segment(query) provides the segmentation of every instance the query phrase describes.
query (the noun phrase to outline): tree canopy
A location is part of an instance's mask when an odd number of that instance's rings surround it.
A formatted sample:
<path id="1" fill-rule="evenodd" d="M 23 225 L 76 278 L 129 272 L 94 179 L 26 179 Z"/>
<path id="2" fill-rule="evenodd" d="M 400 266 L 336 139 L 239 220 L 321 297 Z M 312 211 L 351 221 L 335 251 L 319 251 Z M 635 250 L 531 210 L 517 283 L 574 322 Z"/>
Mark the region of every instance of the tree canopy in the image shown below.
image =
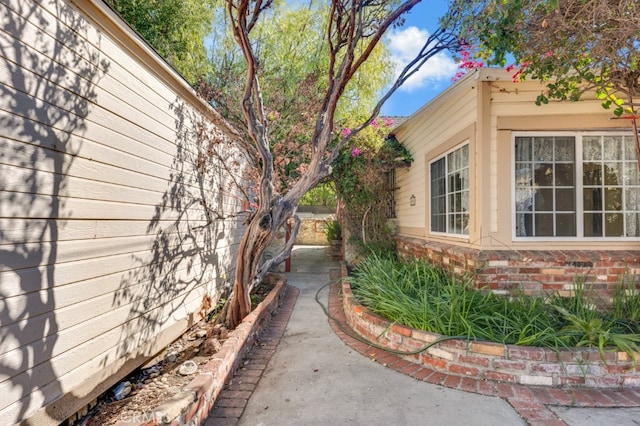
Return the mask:
<path id="1" fill-rule="evenodd" d="M 261 83 L 260 89 L 269 125 L 270 141 L 275 163 L 275 190 L 281 194 L 286 193 L 293 182 L 302 175 L 310 160 L 310 147 L 308 143 L 315 126 L 315 118 L 322 104 L 322 94 L 327 88 L 328 81 L 324 78 L 330 65 L 328 47 L 325 41 L 330 9 L 328 4 L 320 2 L 296 4 L 275 1 L 265 13 L 265 18 L 258 21 L 252 31 L 252 43 L 260 59 L 256 65 L 256 74 Z M 209 93 L 207 97 L 216 108 L 241 131 L 247 127 L 240 100 L 244 84 L 245 61 L 234 37 L 226 15 L 218 14 L 216 19 L 219 25 L 214 26 L 210 50 L 211 72 L 204 83 Z M 381 91 L 390 82 L 393 69 L 390 63 L 390 54 L 385 45 L 379 43 L 346 88 L 336 108 L 336 121 L 344 123 L 348 120 L 364 120 L 374 106 Z"/>
<path id="2" fill-rule="evenodd" d="M 613 108 L 613 112 L 619 116 L 626 112 L 633 114 L 637 105 L 634 100 L 640 95 L 640 3 L 636 0 L 451 0 L 452 6 L 461 8 L 464 12 L 455 18 L 462 21 L 462 37 L 490 64 L 505 66 L 508 54 L 512 54 L 517 63 L 508 67 L 514 69 L 514 79 L 533 78 L 547 82 L 547 90 L 538 97 L 537 103 L 547 103 L 549 99 L 578 100 L 585 91 L 595 90 L 606 108 Z"/>
<path id="3" fill-rule="evenodd" d="M 432 57 L 443 50 L 459 48 L 459 43 L 454 29 L 441 27 L 432 32 L 424 45 L 371 109 L 347 131 L 340 130 L 340 107 L 349 96 L 352 85 L 375 53 L 386 31 L 402 22 L 402 16 L 416 5 L 420 0 L 394 1 L 369 1 L 333 0 L 328 5 L 328 12 L 323 31 L 322 46 L 317 52 L 325 57 L 318 61 L 322 66 L 315 80 L 320 88 L 312 99 L 309 132 L 304 135 L 301 146 L 308 158 L 284 194 L 277 193 L 274 183 L 277 162 L 280 158 L 274 149 L 270 107 L 262 89 L 267 80 L 278 79 L 277 75 L 261 74 L 261 65 L 266 60 L 261 49 L 259 23 L 266 18 L 274 18 L 271 14 L 272 1 L 227 0 L 227 8 L 230 24 L 246 65 L 243 81 L 244 85 L 240 100 L 247 134 L 258 157 L 257 204 L 238 249 L 237 264 L 232 293 L 221 317 L 227 325 L 235 327 L 250 310 L 249 294 L 251 290 L 273 266 L 289 257 L 301 221 L 295 215 L 298 204 L 306 192 L 332 173 L 332 165 L 352 138 L 369 126 L 378 115 L 382 104 L 409 78 Z M 262 259 L 262 254 L 280 228 L 293 218 L 294 223 L 290 239 L 280 253 L 267 260 Z M 295 40 L 300 34 L 282 34 Z M 297 90 L 293 97 L 300 97 Z"/>
<path id="4" fill-rule="evenodd" d="M 199 78 L 209 73 L 209 64 L 203 40 L 211 32 L 214 13 L 214 9 L 219 0 L 106 0 L 147 42 L 157 50 L 159 54 L 181 73 L 190 84 L 195 84 Z"/>

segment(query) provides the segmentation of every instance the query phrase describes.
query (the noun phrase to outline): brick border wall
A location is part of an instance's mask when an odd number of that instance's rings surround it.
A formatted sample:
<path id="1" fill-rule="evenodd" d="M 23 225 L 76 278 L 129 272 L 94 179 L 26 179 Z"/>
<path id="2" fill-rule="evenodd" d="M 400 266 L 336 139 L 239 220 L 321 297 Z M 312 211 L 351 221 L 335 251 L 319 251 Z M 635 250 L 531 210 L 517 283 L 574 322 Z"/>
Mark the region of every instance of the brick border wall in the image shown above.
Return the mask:
<path id="1" fill-rule="evenodd" d="M 255 342 L 257 337 L 268 325 L 285 295 L 286 276 L 278 274 L 271 274 L 277 280 L 274 288 L 264 300 L 249 314 L 245 317 L 240 325 L 230 333 L 219 351 L 213 355 L 207 363 L 201 367 L 199 374 L 186 385 L 182 391 L 155 407 L 152 413 L 146 413 L 140 417 L 145 419 L 140 422 L 120 422 L 115 426 L 148 426 L 169 425 L 173 426 L 188 425 L 198 426 L 204 424 L 215 401 L 245 355 Z"/>
<path id="2" fill-rule="evenodd" d="M 640 250 L 623 250 L 615 251 L 593 250 L 551 250 L 547 251 L 517 250 L 477 250 L 444 243 L 409 237 L 398 236 L 396 239 L 399 256 L 406 258 L 424 258 L 462 275 L 468 272 L 475 274 L 475 286 L 479 288 L 488 288 L 498 294 L 513 295 L 522 290 L 525 294 L 539 296 L 556 293 L 562 296 L 570 296 L 575 286 L 575 277 L 586 277 L 586 283 L 595 294 L 608 301 L 620 275 L 627 273 L 631 276 L 640 277 Z M 636 287 L 640 286 L 640 282 L 636 277 Z"/>
<path id="3" fill-rule="evenodd" d="M 625 352 L 605 352 L 605 364 L 596 349 L 580 348 L 556 351 L 544 348 L 500 344 L 489 342 L 469 342 L 459 339 L 454 339 L 441 342 L 418 354 L 400 356 L 407 361 L 436 370 L 448 375 L 519 384 L 562 387 L 621 388 L 631 388 L 640 386 L 640 364 L 633 368 L 632 358 Z M 393 323 L 370 311 L 355 300 L 348 281 L 343 279 L 342 286 L 343 306 L 348 325 L 365 339 L 390 349 L 409 352 L 417 350 L 444 336 L 413 329 Z M 342 269 L 342 277 L 347 278 L 347 268 L 343 262 Z M 635 355 L 640 359 L 640 354 Z"/>

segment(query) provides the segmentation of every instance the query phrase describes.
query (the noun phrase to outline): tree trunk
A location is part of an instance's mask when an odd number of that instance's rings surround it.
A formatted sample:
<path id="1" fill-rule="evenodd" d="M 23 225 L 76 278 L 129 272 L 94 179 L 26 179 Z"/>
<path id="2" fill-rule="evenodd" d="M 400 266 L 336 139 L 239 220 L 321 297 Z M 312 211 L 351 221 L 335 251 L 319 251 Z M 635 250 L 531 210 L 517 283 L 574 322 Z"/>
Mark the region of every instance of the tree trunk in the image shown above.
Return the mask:
<path id="1" fill-rule="evenodd" d="M 257 276 L 257 270 L 261 262 L 262 256 L 272 238 L 272 233 L 271 229 L 263 229 L 260 225 L 260 219 L 257 214 L 250 222 L 240 243 L 238 250 L 236 264 L 236 270 L 234 278 L 232 293 L 228 302 L 227 311 L 222 320 L 228 328 L 232 329 L 236 327 L 251 310 L 250 293 Z"/>
<path id="2" fill-rule="evenodd" d="M 289 240 L 280 254 L 272 259 L 262 263 L 263 253 L 272 241 L 277 232 L 295 213 L 295 209 L 291 203 L 280 203 L 265 212 L 258 213 L 252 218 L 239 245 L 232 294 L 218 320 L 228 328 L 235 328 L 251 310 L 250 294 L 253 288 L 260 283 L 271 267 L 283 261 L 289 256 L 299 229 L 300 221 L 296 219 L 295 225 L 291 232 Z"/>

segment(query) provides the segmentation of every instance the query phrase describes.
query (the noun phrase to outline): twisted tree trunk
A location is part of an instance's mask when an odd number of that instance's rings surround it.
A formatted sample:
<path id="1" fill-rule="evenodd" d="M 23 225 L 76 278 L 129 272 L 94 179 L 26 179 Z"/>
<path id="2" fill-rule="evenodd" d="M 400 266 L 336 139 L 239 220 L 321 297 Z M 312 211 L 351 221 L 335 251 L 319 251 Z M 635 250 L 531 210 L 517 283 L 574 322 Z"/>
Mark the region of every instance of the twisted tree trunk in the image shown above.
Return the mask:
<path id="1" fill-rule="evenodd" d="M 264 277 L 271 267 L 289 258 L 301 221 L 294 216 L 299 202 L 306 192 L 331 173 L 331 164 L 351 137 L 369 125 L 378 114 L 383 103 L 430 58 L 440 51 L 459 47 L 458 38 L 448 29 L 441 28 L 432 33 L 414 60 L 407 65 L 390 89 L 384 94 L 367 119 L 347 135 L 341 138 L 334 134 L 334 118 L 338 104 L 349 82 L 364 62 L 368 59 L 388 28 L 396 24 L 403 14 L 412 9 L 421 0 L 409 0 L 402 2 L 370 2 L 359 0 L 331 0 L 326 37 L 328 56 L 327 87 L 317 114 L 312 136 L 307 143 L 312 152 L 306 170 L 284 196 L 274 194 L 273 186 L 274 164 L 268 133 L 269 121 L 266 116 L 257 72 L 259 62 L 254 50 L 255 42 L 248 37 L 262 13 L 271 6 L 273 0 L 226 0 L 227 11 L 235 38 L 243 54 L 247 67 L 242 107 L 248 133 L 255 148 L 260 172 L 258 179 L 257 210 L 251 218 L 238 250 L 236 272 L 231 296 L 219 318 L 229 327 L 236 327 L 250 311 L 250 292 Z M 263 262 L 262 256 L 278 231 L 291 217 L 296 219 L 289 239 L 283 251 L 273 258 Z"/>

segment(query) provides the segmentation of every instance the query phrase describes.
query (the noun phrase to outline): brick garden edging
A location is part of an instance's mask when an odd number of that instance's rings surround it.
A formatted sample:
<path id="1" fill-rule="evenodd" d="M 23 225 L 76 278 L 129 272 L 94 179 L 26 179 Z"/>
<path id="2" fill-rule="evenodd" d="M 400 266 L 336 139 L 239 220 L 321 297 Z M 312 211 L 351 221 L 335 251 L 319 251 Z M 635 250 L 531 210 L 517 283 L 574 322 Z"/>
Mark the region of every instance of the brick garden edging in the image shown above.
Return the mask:
<path id="1" fill-rule="evenodd" d="M 500 344 L 489 342 L 469 342 L 459 339 L 441 342 L 418 354 L 399 356 L 409 362 L 443 372 L 447 375 L 516 384 L 561 387 L 615 388 L 622 389 L 640 387 L 640 364 L 633 369 L 633 362 L 626 352 L 605 352 L 606 365 L 601 359 L 597 349 L 579 348 L 556 351 L 544 348 Z M 360 335 L 370 341 L 393 350 L 404 351 L 413 351 L 419 349 L 443 336 L 410 328 L 402 325 L 394 324 L 378 315 L 373 313 L 356 301 L 347 280 L 342 280 L 342 288 L 344 313 L 349 326 Z M 347 275 L 347 268 L 343 262 L 341 273 L 344 279 Z"/>
<path id="2" fill-rule="evenodd" d="M 234 330 L 229 335 L 218 352 L 211 356 L 210 360 L 200 368 L 200 373 L 194 378 L 178 393 L 168 400 L 155 407 L 152 413 L 140 414 L 141 421 L 118 422 L 117 426 L 158 426 L 169 425 L 173 426 L 186 425 L 198 426 L 204 423 L 214 403 L 223 389 L 225 384 L 232 375 L 245 355 L 255 342 L 258 335 L 269 326 L 271 319 L 285 295 L 286 285 L 286 276 L 278 274 L 272 274 L 277 280 L 275 286 L 265 299 L 249 314 L 245 317 L 240 325 Z"/>

